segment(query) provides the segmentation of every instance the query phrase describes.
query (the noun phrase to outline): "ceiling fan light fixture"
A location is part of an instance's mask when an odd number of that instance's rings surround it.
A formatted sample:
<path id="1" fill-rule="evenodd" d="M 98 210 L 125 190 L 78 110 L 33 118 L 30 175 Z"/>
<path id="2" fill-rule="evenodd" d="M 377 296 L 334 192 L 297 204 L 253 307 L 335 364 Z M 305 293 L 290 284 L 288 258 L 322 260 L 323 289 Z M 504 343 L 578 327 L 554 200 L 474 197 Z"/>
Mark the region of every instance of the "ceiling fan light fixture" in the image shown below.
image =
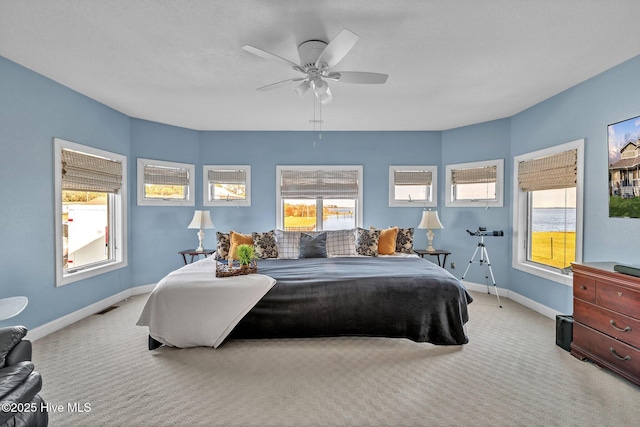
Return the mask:
<path id="1" fill-rule="evenodd" d="M 302 100 L 303 98 L 306 93 L 310 88 L 310 83 L 307 81 L 303 81 L 302 83 L 295 88 L 295 92 L 299 95 Z"/>
<path id="2" fill-rule="evenodd" d="M 326 93 L 328 89 L 328 85 L 325 81 L 318 77 L 312 81 L 316 95 L 320 97 Z"/>

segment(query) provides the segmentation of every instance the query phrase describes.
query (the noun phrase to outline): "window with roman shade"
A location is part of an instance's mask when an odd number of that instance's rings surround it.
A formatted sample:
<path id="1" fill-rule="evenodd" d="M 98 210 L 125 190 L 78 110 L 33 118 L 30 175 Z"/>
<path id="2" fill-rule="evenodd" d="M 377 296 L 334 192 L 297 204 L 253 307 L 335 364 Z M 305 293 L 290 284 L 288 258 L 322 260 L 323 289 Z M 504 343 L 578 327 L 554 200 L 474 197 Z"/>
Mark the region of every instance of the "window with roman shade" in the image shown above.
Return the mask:
<path id="1" fill-rule="evenodd" d="M 204 206 L 251 206 L 251 165 L 204 165 L 203 172 Z"/>
<path id="2" fill-rule="evenodd" d="M 361 226 L 362 216 L 361 210 L 362 202 L 362 166 L 277 166 L 277 215 L 278 227 L 288 230 L 304 231 L 338 229 L 345 229 Z"/>
<path id="3" fill-rule="evenodd" d="M 562 283 L 571 284 L 567 277 L 570 273 L 572 262 L 581 262 L 582 244 L 582 229 L 583 159 L 584 140 L 583 139 L 514 157 L 514 220 L 513 267 L 534 274 Z"/>
<path id="4" fill-rule="evenodd" d="M 126 157 L 121 155 L 59 139 L 54 137 L 55 240 L 56 262 L 56 285 L 60 286 L 120 268 L 126 266 L 127 238 L 126 240 L 127 176 Z"/>
<path id="5" fill-rule="evenodd" d="M 137 197 L 138 205 L 145 206 L 194 206 L 194 200 L 195 182 L 194 180 L 195 168 L 194 164 L 189 164 L 149 159 L 137 158 L 138 176 L 138 192 Z"/>
<path id="6" fill-rule="evenodd" d="M 437 166 L 389 166 L 389 206 L 396 207 L 436 206 L 437 200 L 436 196 L 437 182 Z"/>
<path id="7" fill-rule="evenodd" d="M 499 207 L 503 206 L 503 193 L 504 159 L 493 160 L 455 164 L 446 166 L 446 187 L 447 191 L 446 202 L 446 206 L 453 207 Z"/>

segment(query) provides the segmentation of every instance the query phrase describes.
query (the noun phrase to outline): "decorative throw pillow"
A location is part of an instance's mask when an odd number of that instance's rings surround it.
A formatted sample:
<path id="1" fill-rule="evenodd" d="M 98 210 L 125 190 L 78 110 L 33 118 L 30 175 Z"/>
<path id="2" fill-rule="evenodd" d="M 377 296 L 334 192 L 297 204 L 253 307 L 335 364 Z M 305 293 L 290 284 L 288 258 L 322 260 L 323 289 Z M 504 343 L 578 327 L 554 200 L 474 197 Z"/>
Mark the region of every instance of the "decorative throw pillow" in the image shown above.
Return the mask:
<path id="1" fill-rule="evenodd" d="M 380 237 L 378 247 L 378 255 L 391 255 L 395 254 L 396 250 L 396 242 L 398 230 L 398 227 L 393 227 L 386 229 L 380 229 Z M 372 226 L 370 229 L 375 230 Z"/>
<path id="2" fill-rule="evenodd" d="M 253 245 L 253 240 L 251 235 L 247 235 L 231 231 L 230 230 L 230 247 L 228 259 L 237 259 L 236 254 L 237 247 L 242 244 Z"/>
<path id="3" fill-rule="evenodd" d="M 361 228 L 357 228 L 356 233 L 356 250 L 357 254 L 361 255 L 370 256 L 378 256 L 378 248 L 380 236 L 380 230 L 368 230 Z"/>
<path id="4" fill-rule="evenodd" d="M 4 367 L 7 354 L 14 348 L 27 333 L 27 328 L 23 326 L 10 326 L 8 327 L 0 328 L 0 368 Z"/>
<path id="5" fill-rule="evenodd" d="M 216 232 L 217 240 L 217 245 L 215 259 L 227 259 L 229 253 L 230 247 L 230 237 L 229 233 Z"/>
<path id="6" fill-rule="evenodd" d="M 299 232 L 279 230 L 275 230 L 274 234 L 275 234 L 277 250 L 278 252 L 278 258 L 285 259 L 297 259 L 299 256 L 300 249 L 299 251 L 300 237 L 301 233 Z"/>
<path id="7" fill-rule="evenodd" d="M 322 233 L 315 235 L 316 236 L 306 233 L 302 233 L 300 237 L 299 250 L 299 258 L 326 258 L 327 254 L 326 247 L 327 233 Z"/>
<path id="8" fill-rule="evenodd" d="M 402 253 L 413 254 L 413 244 L 414 228 L 398 228 L 398 231 L 396 239 L 396 252 Z"/>
<path id="9" fill-rule="evenodd" d="M 328 257 L 345 256 L 351 256 L 356 255 L 355 244 L 355 229 L 344 229 L 342 230 L 330 230 L 326 232 L 327 234 L 326 248 Z"/>
<path id="10" fill-rule="evenodd" d="M 274 230 L 269 231 L 261 233 L 253 232 L 252 236 L 256 257 L 260 259 L 277 258 L 278 254 L 275 237 Z"/>

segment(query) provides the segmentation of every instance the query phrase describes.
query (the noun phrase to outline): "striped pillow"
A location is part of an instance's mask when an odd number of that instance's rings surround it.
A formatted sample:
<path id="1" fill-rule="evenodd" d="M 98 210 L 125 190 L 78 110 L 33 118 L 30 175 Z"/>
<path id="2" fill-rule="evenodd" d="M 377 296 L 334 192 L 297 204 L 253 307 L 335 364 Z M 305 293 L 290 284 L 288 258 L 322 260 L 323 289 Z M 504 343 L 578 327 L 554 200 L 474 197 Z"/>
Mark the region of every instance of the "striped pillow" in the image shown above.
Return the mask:
<path id="1" fill-rule="evenodd" d="M 301 234 L 300 232 L 279 230 L 275 230 L 275 236 L 278 255 L 278 258 L 283 259 L 295 259 L 299 258 L 300 248 L 300 238 Z"/>

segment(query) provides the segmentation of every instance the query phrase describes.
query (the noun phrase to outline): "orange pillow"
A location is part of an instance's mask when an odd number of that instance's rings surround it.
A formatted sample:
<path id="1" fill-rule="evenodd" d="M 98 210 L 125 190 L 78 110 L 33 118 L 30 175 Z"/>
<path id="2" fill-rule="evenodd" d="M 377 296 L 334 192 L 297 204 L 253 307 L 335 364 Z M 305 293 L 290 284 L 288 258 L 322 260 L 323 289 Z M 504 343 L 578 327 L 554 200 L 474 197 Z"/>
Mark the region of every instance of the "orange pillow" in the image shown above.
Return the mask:
<path id="1" fill-rule="evenodd" d="M 228 258 L 232 260 L 236 259 L 236 251 L 238 246 L 242 244 L 246 244 L 253 245 L 253 239 L 251 234 L 244 235 L 230 230 L 230 248 Z"/>
<path id="2" fill-rule="evenodd" d="M 381 230 L 378 246 L 378 251 L 379 255 L 391 255 L 395 254 L 396 250 L 396 242 L 398 230 L 398 227 L 393 227 L 386 229 L 381 229 Z M 371 229 L 375 229 L 372 226 Z"/>

